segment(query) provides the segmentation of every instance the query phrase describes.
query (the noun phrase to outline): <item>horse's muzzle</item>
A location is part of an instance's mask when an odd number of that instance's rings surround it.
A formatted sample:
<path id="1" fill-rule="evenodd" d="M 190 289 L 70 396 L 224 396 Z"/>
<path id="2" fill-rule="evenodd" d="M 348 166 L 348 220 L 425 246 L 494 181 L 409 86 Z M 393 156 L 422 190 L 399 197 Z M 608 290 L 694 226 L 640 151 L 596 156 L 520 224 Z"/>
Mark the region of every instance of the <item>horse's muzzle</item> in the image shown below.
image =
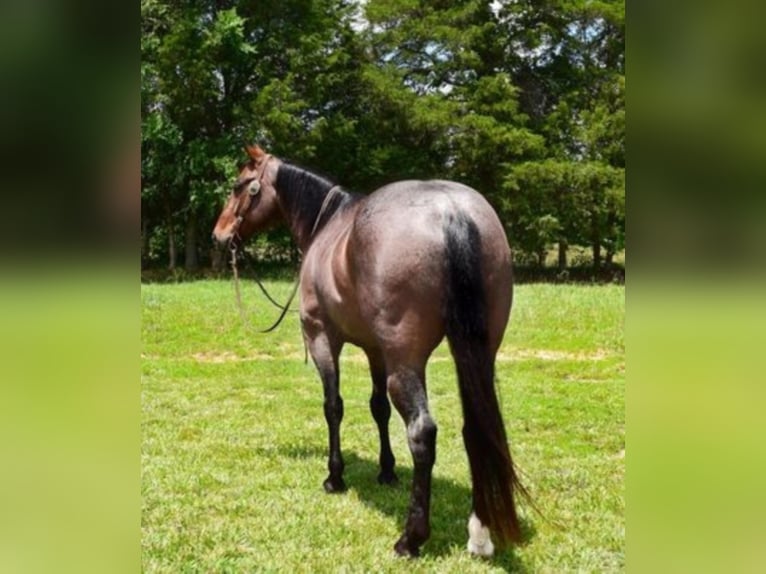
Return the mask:
<path id="1" fill-rule="evenodd" d="M 229 244 L 232 240 L 232 233 L 222 233 L 217 231 L 213 231 L 211 238 L 214 243 L 220 246 L 224 246 Z"/>

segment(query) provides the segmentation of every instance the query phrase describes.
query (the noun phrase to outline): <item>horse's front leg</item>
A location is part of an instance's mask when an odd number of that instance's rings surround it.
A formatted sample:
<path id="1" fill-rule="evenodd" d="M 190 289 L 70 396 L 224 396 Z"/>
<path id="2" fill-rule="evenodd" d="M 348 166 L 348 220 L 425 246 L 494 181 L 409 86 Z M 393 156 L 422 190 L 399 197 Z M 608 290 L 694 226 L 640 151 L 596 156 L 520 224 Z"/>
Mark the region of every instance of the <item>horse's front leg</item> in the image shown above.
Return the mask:
<path id="1" fill-rule="evenodd" d="M 339 376 L 338 359 L 343 343 L 315 323 L 308 329 L 304 323 L 304 330 L 310 354 L 320 375 L 323 386 L 324 396 L 324 411 L 329 433 L 329 452 L 328 465 L 329 475 L 323 484 L 325 491 L 329 493 L 341 492 L 347 490 L 343 478 L 344 464 L 340 447 L 340 425 L 343 418 L 344 408 L 343 401 L 339 392 Z"/>

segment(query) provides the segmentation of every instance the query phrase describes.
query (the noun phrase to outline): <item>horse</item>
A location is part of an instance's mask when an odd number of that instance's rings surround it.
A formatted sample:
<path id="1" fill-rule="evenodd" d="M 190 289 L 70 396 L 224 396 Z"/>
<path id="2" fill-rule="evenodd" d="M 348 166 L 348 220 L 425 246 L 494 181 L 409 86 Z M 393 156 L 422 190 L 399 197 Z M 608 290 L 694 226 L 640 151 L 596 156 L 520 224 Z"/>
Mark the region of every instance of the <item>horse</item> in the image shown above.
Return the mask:
<path id="1" fill-rule="evenodd" d="M 300 269 L 300 318 L 304 340 L 321 379 L 324 393 L 324 413 L 329 433 L 328 476 L 322 485 L 328 494 L 346 490 L 339 432 L 345 406 L 339 391 L 339 355 L 346 342 L 362 348 L 368 360 L 372 381 L 370 408 L 380 439 L 378 482 L 385 485 L 398 482 L 388 429 L 392 402 L 404 421 L 413 464 L 411 496 L 405 527 L 393 550 L 399 555 L 416 557 L 430 534 L 431 477 L 436 454 L 437 425 L 429 411 L 425 375 L 427 359 L 446 335 L 455 362 L 464 421 L 462 432 L 472 478 L 472 507 L 468 522 L 468 551 L 474 555 L 491 556 L 496 549 L 521 540 L 520 526 L 516 508 L 517 493 L 524 492 L 513 464 L 494 386 L 494 362 L 509 319 L 512 302 L 511 252 L 501 221 L 484 197 L 470 187 L 446 180 L 402 181 L 389 184 L 365 196 L 347 191 L 322 176 L 278 158 L 256 145 L 246 147 L 247 159 L 215 224 L 213 239 L 236 249 L 255 233 L 281 223 L 286 224 L 303 257 Z"/>

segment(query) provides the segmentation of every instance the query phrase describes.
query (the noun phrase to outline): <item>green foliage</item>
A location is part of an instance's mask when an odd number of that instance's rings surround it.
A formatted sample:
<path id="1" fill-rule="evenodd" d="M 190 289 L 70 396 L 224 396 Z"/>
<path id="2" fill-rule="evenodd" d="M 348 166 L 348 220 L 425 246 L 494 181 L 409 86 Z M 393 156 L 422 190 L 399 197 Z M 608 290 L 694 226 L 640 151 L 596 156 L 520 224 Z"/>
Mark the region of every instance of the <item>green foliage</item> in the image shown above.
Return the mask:
<path id="1" fill-rule="evenodd" d="M 541 161 L 523 163 L 512 167 L 505 181 L 505 187 L 508 192 L 508 209 L 517 225 L 510 229 L 511 236 L 525 252 L 539 254 L 542 258 L 554 242 L 589 245 L 595 236 L 613 253 L 624 248 L 625 197 L 624 184 L 624 170 L 598 162 L 567 162 L 549 159 Z"/>
<path id="2" fill-rule="evenodd" d="M 480 190 L 498 211 L 518 249 L 535 257 L 555 243 L 605 248 L 608 255 L 624 245 L 625 98 L 623 1 L 562 0 L 505 2 L 420 0 L 316 1 L 191 1 L 180 5 L 169 0 L 142 0 L 142 188 L 144 233 L 155 237 L 149 260 L 168 261 L 168 241 L 193 243 L 190 251 L 207 254 L 209 232 L 245 142 L 258 141 L 277 154 L 337 178 L 342 184 L 366 193 L 395 179 L 440 177 L 459 180 Z"/>

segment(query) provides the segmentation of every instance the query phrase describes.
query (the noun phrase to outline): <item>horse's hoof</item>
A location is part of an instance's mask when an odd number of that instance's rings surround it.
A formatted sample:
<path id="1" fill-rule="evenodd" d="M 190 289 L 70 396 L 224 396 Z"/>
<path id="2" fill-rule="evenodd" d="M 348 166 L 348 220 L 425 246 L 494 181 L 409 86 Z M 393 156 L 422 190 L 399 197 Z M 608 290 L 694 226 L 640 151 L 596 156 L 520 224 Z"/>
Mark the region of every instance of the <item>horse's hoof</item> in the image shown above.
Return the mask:
<path id="1" fill-rule="evenodd" d="M 403 535 L 397 542 L 394 547 L 396 554 L 403 557 L 416 558 L 420 556 L 419 548 L 415 547 L 410 547 L 407 541 L 406 536 Z"/>
<path id="2" fill-rule="evenodd" d="M 473 555 L 488 558 L 494 555 L 494 546 L 491 540 L 489 529 L 483 525 L 474 512 L 472 512 L 468 521 L 469 540 L 467 546 L 468 551 Z"/>
<path id="3" fill-rule="evenodd" d="M 383 485 L 387 485 L 394 486 L 398 484 L 398 478 L 396 474 L 392 471 L 388 472 L 382 472 L 378 475 L 377 479 L 379 484 Z"/>
<path id="4" fill-rule="evenodd" d="M 324 490 L 328 493 L 341 493 L 346 491 L 347 489 L 346 485 L 342 478 L 338 479 L 327 478 L 323 483 Z"/>

